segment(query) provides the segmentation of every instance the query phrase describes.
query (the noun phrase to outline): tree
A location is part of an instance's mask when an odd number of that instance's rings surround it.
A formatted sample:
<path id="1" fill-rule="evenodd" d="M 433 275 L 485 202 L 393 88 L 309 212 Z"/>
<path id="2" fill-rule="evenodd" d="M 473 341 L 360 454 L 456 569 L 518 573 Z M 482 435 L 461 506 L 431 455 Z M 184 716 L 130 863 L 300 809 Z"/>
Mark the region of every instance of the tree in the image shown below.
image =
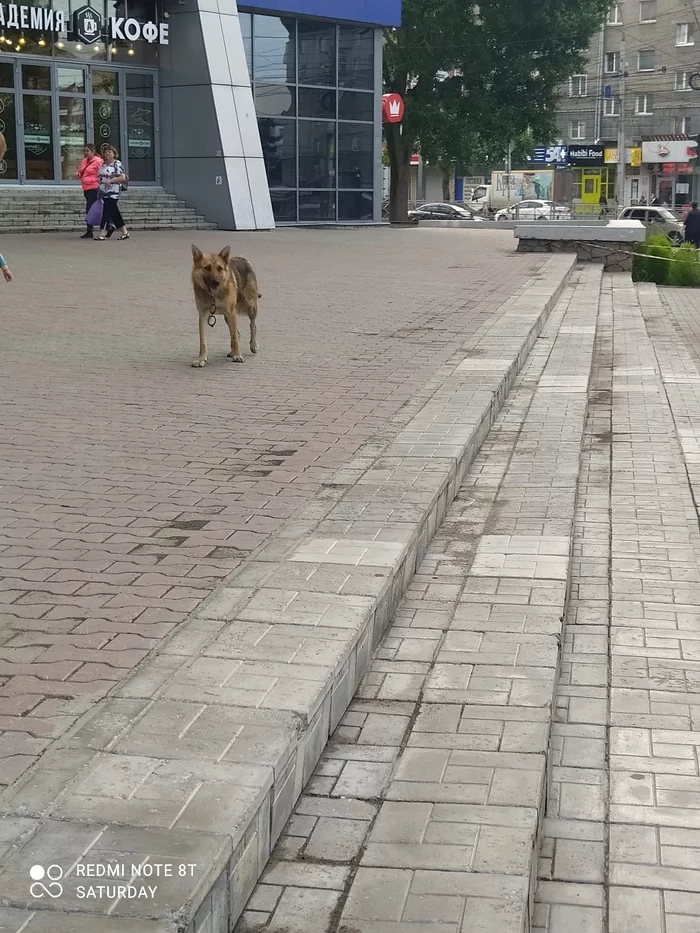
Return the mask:
<path id="1" fill-rule="evenodd" d="M 409 160 L 415 150 L 437 166 L 483 161 L 484 156 L 503 158 L 509 142 L 529 134 L 543 142 L 553 137 L 558 88 L 567 77 L 581 69 L 588 42 L 604 20 L 611 3 L 607 0 L 489 0 L 479 7 L 464 0 L 403 0 L 402 27 L 385 30 L 384 79 L 385 91 L 400 93 L 406 103 L 403 123 L 386 125 L 385 132 L 391 172 L 390 219 L 395 222 L 407 220 Z"/>

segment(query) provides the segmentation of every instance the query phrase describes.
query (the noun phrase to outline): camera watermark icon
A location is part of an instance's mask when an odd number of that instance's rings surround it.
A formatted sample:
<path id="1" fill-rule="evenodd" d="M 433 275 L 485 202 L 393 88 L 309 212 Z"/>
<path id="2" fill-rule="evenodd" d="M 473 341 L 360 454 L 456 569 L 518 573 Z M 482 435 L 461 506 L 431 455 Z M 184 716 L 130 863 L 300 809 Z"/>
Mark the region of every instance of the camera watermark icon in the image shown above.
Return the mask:
<path id="1" fill-rule="evenodd" d="M 46 868 L 38 864 L 31 867 L 29 873 L 33 883 L 30 886 L 30 896 L 37 899 L 47 896 L 53 898 L 59 898 L 63 893 L 63 885 L 59 883 L 63 876 L 63 869 L 58 865 L 54 864 L 50 865 Z M 48 883 L 43 883 L 46 878 Z"/>

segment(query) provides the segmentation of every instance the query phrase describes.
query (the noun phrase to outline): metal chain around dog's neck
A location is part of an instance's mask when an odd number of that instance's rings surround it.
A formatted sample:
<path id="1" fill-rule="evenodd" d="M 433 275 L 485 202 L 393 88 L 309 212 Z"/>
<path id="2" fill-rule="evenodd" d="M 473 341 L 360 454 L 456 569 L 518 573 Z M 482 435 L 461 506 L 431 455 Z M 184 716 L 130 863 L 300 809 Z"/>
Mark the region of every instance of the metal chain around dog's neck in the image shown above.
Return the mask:
<path id="1" fill-rule="evenodd" d="M 210 327 L 214 327 L 216 323 L 216 314 L 215 316 L 216 305 L 214 301 L 211 306 L 210 312 L 207 323 Z"/>

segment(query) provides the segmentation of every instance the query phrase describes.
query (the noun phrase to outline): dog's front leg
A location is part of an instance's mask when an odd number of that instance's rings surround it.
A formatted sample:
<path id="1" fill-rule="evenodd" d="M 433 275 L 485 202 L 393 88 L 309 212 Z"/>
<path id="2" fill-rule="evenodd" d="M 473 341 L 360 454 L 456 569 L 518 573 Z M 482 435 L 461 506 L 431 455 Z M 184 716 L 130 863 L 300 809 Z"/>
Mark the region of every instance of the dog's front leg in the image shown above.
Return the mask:
<path id="1" fill-rule="evenodd" d="M 198 316 L 199 328 L 199 357 L 192 363 L 192 367 L 200 368 L 206 365 L 207 361 L 207 355 L 206 334 L 205 330 L 206 324 L 206 317 L 200 313 Z"/>
<path id="2" fill-rule="evenodd" d="M 232 360 L 234 362 L 243 362 L 243 359 L 240 353 L 236 313 L 235 310 L 226 314 L 226 321 L 229 328 L 231 340 L 231 351 L 228 355 Z"/>

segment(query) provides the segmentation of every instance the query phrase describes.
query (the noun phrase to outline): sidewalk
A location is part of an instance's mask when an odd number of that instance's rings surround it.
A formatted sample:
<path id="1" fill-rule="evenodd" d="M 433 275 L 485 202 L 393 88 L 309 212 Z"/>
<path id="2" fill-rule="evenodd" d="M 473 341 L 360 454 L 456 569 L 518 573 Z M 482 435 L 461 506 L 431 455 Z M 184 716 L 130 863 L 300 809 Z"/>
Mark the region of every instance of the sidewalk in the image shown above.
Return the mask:
<path id="1" fill-rule="evenodd" d="M 108 694 L 227 577 L 283 528 L 285 523 L 369 438 L 391 436 L 430 393 L 465 341 L 545 264 L 541 257 L 516 257 L 506 233 L 483 238 L 379 231 L 292 231 L 256 236 L 232 235 L 234 248 L 248 254 L 258 270 L 261 287 L 261 354 L 236 367 L 226 360 L 227 345 L 221 327 L 209 332 L 211 362 L 205 373 L 188 371 L 197 346 L 197 329 L 189 282 L 189 234 L 139 235 L 116 251 L 91 243 L 52 237 L 4 238 L 17 280 L 4 293 L 0 428 L 3 469 L 0 491 L 0 646 L 0 785 L 13 783 L 100 698 Z M 202 247 L 224 246 L 220 234 L 201 234 Z M 422 273 L 415 270 L 415 249 L 420 252 Z"/>
<path id="2" fill-rule="evenodd" d="M 358 282 L 354 230 L 329 239 L 325 260 L 346 299 L 301 310 L 299 328 L 315 313 L 316 358 L 281 357 L 287 340 L 302 357 L 307 337 L 292 329 L 282 303 L 268 322 L 272 362 L 193 372 L 183 360 L 161 361 L 143 393 L 141 349 L 123 333 L 131 367 L 115 396 L 117 371 L 102 344 L 83 332 L 80 345 L 104 420 L 159 410 L 147 432 L 135 423 L 117 434 L 91 412 L 92 437 L 76 442 L 82 417 L 63 415 L 71 441 L 54 455 L 48 430 L 70 382 L 71 364 L 48 371 L 42 391 L 32 395 L 23 360 L 46 353 L 40 342 L 15 344 L 14 385 L 26 388 L 25 415 L 12 408 L 15 450 L 10 486 L 0 486 L 13 513 L 0 554 L 25 590 L 9 588 L 0 704 L 27 695 L 38 705 L 1 714 L 9 756 L 33 758 L 0 797 L 0 931 L 10 933 L 230 933 L 241 933 L 700 933 L 700 654 L 700 317 L 687 290 L 658 289 L 557 257 L 524 254 L 505 298 L 497 285 L 472 321 L 472 287 L 491 261 L 509 270 L 512 259 L 495 236 L 478 272 L 465 266 L 465 249 L 486 240 L 426 230 L 425 249 L 455 291 L 445 304 L 426 303 L 443 287 L 435 277 L 416 295 L 406 265 L 392 286 L 407 304 L 389 310 L 371 338 L 345 310 L 383 270 L 381 230 Z M 161 863 L 185 869 L 140 898 L 117 890 L 87 902 L 76 887 L 91 865 L 134 866 L 129 885 Z M 172 588 L 152 597 L 132 575 L 109 584 L 89 559 L 115 548 L 156 559 Z M 100 692 L 89 678 L 107 657 L 135 649 L 112 641 L 167 621 L 168 627 Z M 230 544 L 229 521 L 245 507 L 249 523 L 275 517 L 253 550 Z M 36 541 L 62 549 L 76 568 L 35 582 Z M 52 863 L 62 870 L 60 900 L 31 894 L 30 868 Z M 250 239 L 259 267 L 317 239 Z M 154 619 L 185 578 L 200 593 L 191 610 Z M 189 524 L 231 494 L 233 498 L 202 529 Z M 79 640 L 88 624 L 105 639 L 90 652 Z M 240 417 L 232 383 L 254 401 Z M 60 679 L 42 674 L 41 665 L 67 664 Z M 270 389 L 287 392 L 281 412 L 275 412 Z M 360 307 L 366 329 L 380 312 Z M 117 555 L 107 574 L 127 573 Z M 148 352 L 166 346 L 154 331 Z"/>
<path id="3" fill-rule="evenodd" d="M 332 730 L 337 725 L 406 585 L 529 352 L 571 268 L 571 257 L 519 260 L 496 231 L 481 254 L 469 236 L 405 230 L 396 241 L 375 230 L 368 239 L 346 232 L 250 238 L 250 251 L 270 307 L 265 357 L 235 368 L 223 358 L 200 374 L 188 369 L 189 356 L 168 362 L 177 332 L 171 334 L 172 309 L 158 311 L 144 338 L 134 319 L 106 321 L 118 334 L 122 370 L 89 331 L 104 327 L 104 319 L 76 311 L 70 327 L 83 336 L 66 341 L 54 317 L 34 346 L 18 337 L 13 383 L 28 395 L 9 423 L 16 454 L 6 498 L 11 517 L 3 552 L 20 584 L 9 587 L 10 653 L 0 694 L 13 718 L 6 742 L 16 781 L 0 798 L 7 850 L 0 880 L 8 930 L 37 933 L 48 925 L 53 933 L 165 933 L 222 929 L 237 917 Z M 107 903 L 84 902 L 75 881 L 94 862 L 140 876 L 144 865 L 173 863 L 194 873 L 159 882 L 147 904 L 106 886 Z M 38 902 L 30 890 L 30 867 L 53 861 L 64 876 L 61 902 Z M 418 283 L 403 254 L 418 241 L 433 265 Z M 311 242 L 324 266 L 324 289 L 305 290 Z M 25 358 L 44 361 L 45 390 L 31 383 Z M 143 246 L 130 260 L 143 274 L 154 265 Z M 366 304 L 372 281 L 386 281 L 387 296 Z M 91 399 L 89 417 L 70 411 L 77 396 Z M 176 286 L 162 269 L 157 283 L 166 295 Z M 68 546 L 62 570 L 51 550 Z M 67 362 L 45 354 L 60 344 Z M 289 269 L 299 271 L 292 298 Z M 284 246 L 286 275 L 277 266 Z"/>
<path id="4" fill-rule="evenodd" d="M 315 770 L 236 931 L 328 933 L 520 933 L 528 927 L 530 880 L 540 821 L 562 617 L 565 607 L 575 499 L 599 298 L 601 269 L 590 266 L 567 288 L 406 593 L 366 678 Z"/>

